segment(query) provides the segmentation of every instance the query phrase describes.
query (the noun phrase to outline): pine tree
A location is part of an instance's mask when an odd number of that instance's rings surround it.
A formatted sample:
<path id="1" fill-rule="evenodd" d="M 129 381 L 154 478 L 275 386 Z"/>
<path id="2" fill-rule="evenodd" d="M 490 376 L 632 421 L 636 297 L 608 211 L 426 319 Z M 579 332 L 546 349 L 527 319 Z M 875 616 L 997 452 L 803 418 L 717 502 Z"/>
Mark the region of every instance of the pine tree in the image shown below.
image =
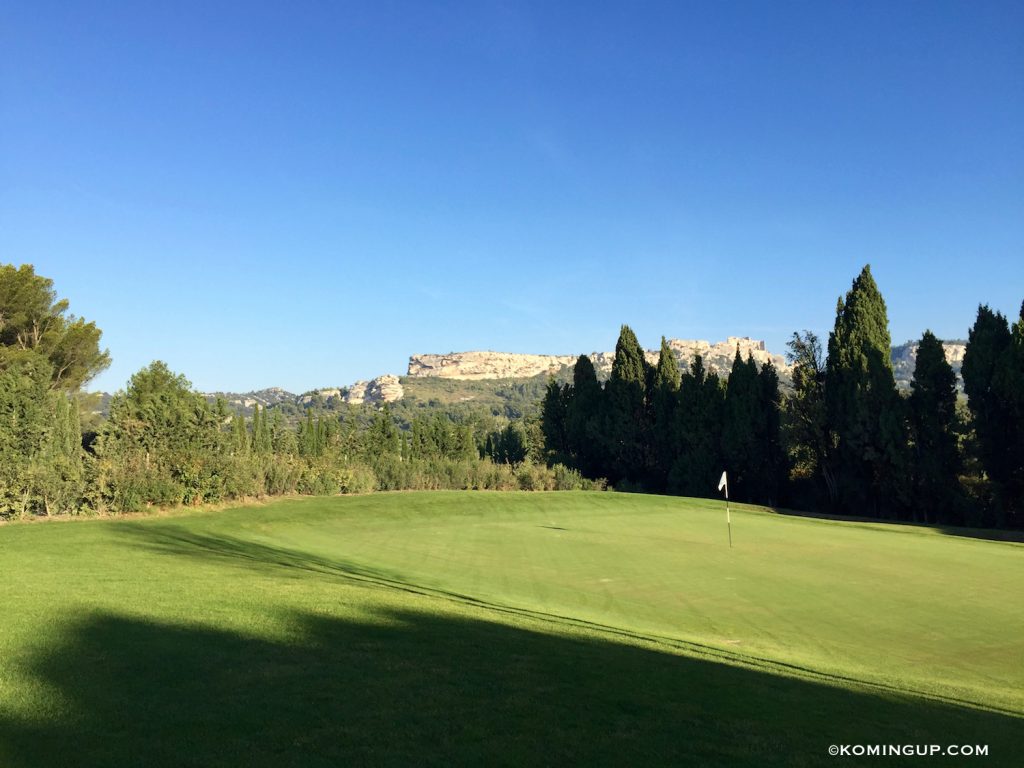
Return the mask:
<path id="1" fill-rule="evenodd" d="M 942 344 L 930 331 L 925 331 L 919 344 L 908 406 L 911 430 L 913 469 L 913 506 L 915 518 L 925 522 L 962 523 L 962 496 L 958 478 L 961 466 L 957 443 L 956 378 L 952 368 L 946 360 Z"/>
<path id="2" fill-rule="evenodd" d="M 882 517 L 898 516 L 906 507 L 908 500 L 907 487 L 906 434 L 904 405 L 895 387 L 890 358 L 891 343 L 885 303 L 871 274 L 869 266 L 865 266 L 844 299 L 838 300 L 835 327 L 829 338 L 826 372 L 826 413 L 830 429 L 835 434 L 838 501 L 840 510 L 848 514 Z"/>

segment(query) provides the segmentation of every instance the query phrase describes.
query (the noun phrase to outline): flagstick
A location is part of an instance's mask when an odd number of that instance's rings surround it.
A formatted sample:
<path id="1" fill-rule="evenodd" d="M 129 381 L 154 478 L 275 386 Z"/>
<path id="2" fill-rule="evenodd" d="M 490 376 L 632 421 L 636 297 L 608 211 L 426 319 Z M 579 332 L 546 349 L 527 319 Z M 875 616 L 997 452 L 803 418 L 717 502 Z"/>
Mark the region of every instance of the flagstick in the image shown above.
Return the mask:
<path id="1" fill-rule="evenodd" d="M 732 548 L 731 529 L 731 519 L 729 503 L 728 486 L 727 479 L 725 485 L 725 490 L 727 513 L 727 521 L 729 544 L 730 548 Z"/>

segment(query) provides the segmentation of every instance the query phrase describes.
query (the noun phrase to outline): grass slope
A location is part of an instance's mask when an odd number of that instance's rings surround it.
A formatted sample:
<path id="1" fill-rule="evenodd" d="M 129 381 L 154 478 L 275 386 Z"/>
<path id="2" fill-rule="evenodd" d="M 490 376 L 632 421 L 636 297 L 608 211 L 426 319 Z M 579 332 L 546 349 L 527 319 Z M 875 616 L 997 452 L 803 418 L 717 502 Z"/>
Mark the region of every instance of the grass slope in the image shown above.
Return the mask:
<path id="1" fill-rule="evenodd" d="M 734 550 L 727 546 L 721 506 L 713 502 L 615 494 L 504 494 L 440 492 L 281 501 L 258 507 L 157 518 L 2 526 L 0 536 L 0 765 L 9 766 L 434 764 L 602 764 L 827 765 L 829 744 L 989 744 L 985 765 L 1016 765 L 1024 738 L 1024 547 L 907 527 L 833 522 L 734 510 Z"/>

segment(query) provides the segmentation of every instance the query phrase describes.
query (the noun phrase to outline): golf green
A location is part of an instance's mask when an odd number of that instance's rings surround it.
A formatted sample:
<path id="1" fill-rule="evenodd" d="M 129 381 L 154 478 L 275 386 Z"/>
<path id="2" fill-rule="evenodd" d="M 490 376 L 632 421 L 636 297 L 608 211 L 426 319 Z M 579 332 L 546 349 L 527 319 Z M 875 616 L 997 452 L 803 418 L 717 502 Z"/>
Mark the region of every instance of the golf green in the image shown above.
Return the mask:
<path id="1" fill-rule="evenodd" d="M 215 512 L 0 526 L 0 765 L 100 765 L 611 764 L 817 765 L 834 763 L 829 745 L 988 745 L 979 765 L 1017 765 L 1024 744 L 1024 545 L 982 540 L 927 528 L 817 520 L 734 506 L 731 549 L 720 502 L 609 493 L 421 492 L 288 500 Z M 883 759 L 884 764 L 921 763 L 910 756 Z"/>

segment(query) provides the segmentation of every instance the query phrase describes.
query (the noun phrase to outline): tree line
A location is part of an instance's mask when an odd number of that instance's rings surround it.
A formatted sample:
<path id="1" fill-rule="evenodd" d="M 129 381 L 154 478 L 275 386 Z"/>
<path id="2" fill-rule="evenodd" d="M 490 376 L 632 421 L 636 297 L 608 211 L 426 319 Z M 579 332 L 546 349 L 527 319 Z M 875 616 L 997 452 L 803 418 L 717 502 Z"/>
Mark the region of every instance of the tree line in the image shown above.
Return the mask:
<path id="1" fill-rule="evenodd" d="M 582 354 L 576 363 L 571 384 L 550 381 L 542 403 L 542 426 L 548 460 L 577 469 L 586 477 L 605 477 L 616 489 L 714 497 L 721 471 L 729 472 L 731 493 L 737 500 L 863 517 L 982 527 L 1022 527 L 1024 523 L 1024 307 L 1012 327 L 1004 316 L 983 305 L 970 332 L 962 367 L 967 407 L 958 401 L 956 378 L 939 340 L 928 330 L 920 340 L 909 397 L 899 394 L 893 375 L 886 305 L 867 265 L 837 304 L 835 324 L 825 347 L 812 331 L 796 332 L 788 344 L 793 379 L 791 391 L 781 392 L 778 373 L 770 362 L 761 366 L 737 353 L 726 381 L 706 370 L 699 354 L 683 372 L 663 337 L 657 363 L 649 363 L 631 328 L 622 326 L 610 378 L 602 386 L 590 359 Z"/>
<path id="2" fill-rule="evenodd" d="M 297 414 L 257 407 L 250 419 L 194 391 L 186 378 L 157 361 L 138 372 L 112 400 L 108 418 L 97 422 L 83 403 L 82 387 L 110 364 L 96 325 L 69 313 L 69 306 L 31 266 L 0 265 L 0 517 L 102 511 L 134 511 L 154 505 L 192 504 L 289 493 L 320 494 L 405 489 L 555 489 L 604 488 L 697 496 L 713 496 L 721 470 L 729 471 L 731 492 L 739 500 L 855 516 L 986 527 L 1024 527 L 1024 315 L 1011 325 L 1005 316 L 982 305 L 969 335 L 962 370 L 967 404 L 958 396 L 955 377 L 938 339 L 926 330 L 920 342 L 909 396 L 900 395 L 893 380 L 886 305 L 867 266 L 838 303 L 835 324 L 825 346 L 812 332 L 795 333 L 788 345 L 793 387 L 782 387 L 775 367 L 736 354 L 727 379 L 707 370 L 699 355 L 682 371 L 664 338 L 656 364 L 649 363 L 633 331 L 622 326 L 610 378 L 601 384 L 589 357 L 579 356 L 569 383 L 548 382 L 539 416 L 502 423 L 461 413 L 391 411 L 330 413 L 311 407 Z"/>
<path id="3" fill-rule="evenodd" d="M 0 517 L 136 511 L 155 505 L 195 504 L 291 493 L 326 494 L 405 489 L 449 489 L 548 490 L 600 487 L 574 470 L 541 462 L 542 440 L 528 422 L 500 429 L 491 424 L 435 412 L 405 420 L 395 418 L 387 407 L 367 419 L 347 414 L 325 414 L 310 407 L 299 420 L 287 419 L 281 409 L 256 409 L 250 419 L 231 411 L 222 399 L 212 403 L 194 390 L 188 380 L 158 360 L 132 376 L 126 388 L 112 397 L 107 419 L 90 424 L 81 388 L 110 364 L 109 353 L 100 349 L 101 331 L 93 324 L 68 313 L 68 302 L 57 297 L 51 280 L 36 274 L 32 266 L 0 265 Z"/>

